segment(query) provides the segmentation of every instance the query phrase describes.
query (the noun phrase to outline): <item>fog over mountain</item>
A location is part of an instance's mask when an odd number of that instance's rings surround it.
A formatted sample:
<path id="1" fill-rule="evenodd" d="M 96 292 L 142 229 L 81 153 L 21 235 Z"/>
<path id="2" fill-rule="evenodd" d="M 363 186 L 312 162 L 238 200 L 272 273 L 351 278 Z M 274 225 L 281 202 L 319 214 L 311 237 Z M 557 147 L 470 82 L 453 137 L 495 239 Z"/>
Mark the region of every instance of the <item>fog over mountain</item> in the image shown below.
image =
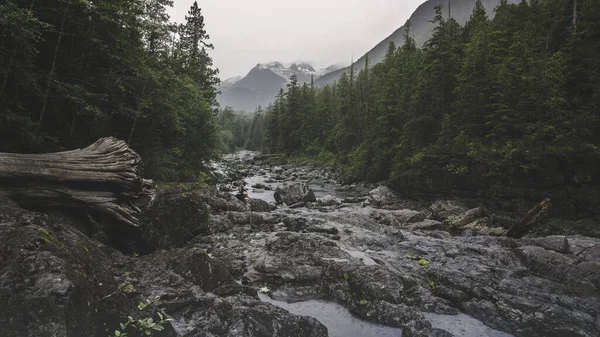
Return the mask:
<path id="1" fill-rule="evenodd" d="M 277 61 L 287 65 L 301 61 L 309 62 L 317 69 L 341 62 L 349 64 L 352 55 L 359 56 L 363 54 L 383 38 L 403 24 L 410 15 L 424 0 L 372 0 L 368 1 L 352 0 L 307 0 L 300 2 L 273 0 L 204 0 L 198 2 L 205 17 L 206 29 L 215 48 L 210 53 L 215 65 L 220 71 L 219 77 L 223 80 L 240 75 L 245 75 L 258 63 L 266 63 Z M 194 0 L 177 0 L 169 11 L 172 21 L 183 23 Z"/>
<path id="2" fill-rule="evenodd" d="M 415 39 L 418 46 L 422 46 L 431 36 L 434 26 L 431 21 L 435 13 L 434 8 L 439 5 L 444 6 L 444 13 L 449 14 L 462 25 L 469 19 L 475 4 L 476 0 L 429 0 L 420 5 L 410 18 L 411 28 L 411 36 Z M 384 39 L 354 63 L 354 68 L 357 72 L 364 67 L 365 61 L 365 57 L 368 55 L 370 66 L 383 60 L 390 41 L 395 43 L 397 46 L 404 43 L 404 35 L 406 31 L 406 23 L 391 34 L 391 35 Z M 346 67 L 320 77 L 314 84 L 321 86 L 332 83 L 340 77 L 345 72 L 350 71 L 350 67 Z M 490 18 L 494 18 L 494 10 L 501 0 L 481 0 Z M 521 0 L 508 0 L 507 3 L 516 3 Z M 450 13 L 448 10 L 448 5 L 450 5 Z"/>
<path id="3" fill-rule="evenodd" d="M 280 88 L 284 88 L 292 74 L 296 75 L 300 83 L 310 83 L 312 78 L 316 86 L 322 86 L 333 83 L 345 72 L 351 71 L 349 64 L 338 63 L 317 71 L 310 63 L 304 62 L 296 63 L 286 66 L 279 62 L 271 62 L 264 64 L 257 64 L 244 78 L 235 77 L 224 80 L 220 85 L 221 95 L 217 98 L 221 106 L 229 106 L 236 110 L 254 111 L 258 106 L 266 106 L 273 101 Z M 434 8 L 439 5 L 443 6 L 445 15 L 449 14 L 460 23 L 464 24 L 470 17 L 475 4 L 476 0 L 428 0 L 420 5 L 410 17 L 411 29 L 411 35 L 420 47 L 431 36 L 434 26 L 431 21 L 434 15 Z M 364 67 L 366 54 L 368 56 L 370 65 L 376 64 L 382 60 L 390 41 L 400 46 L 403 42 L 406 26 L 406 23 L 398 28 L 390 35 L 382 40 L 354 62 L 354 68 L 357 72 Z M 494 14 L 494 9 L 498 4 L 500 0 L 483 0 L 483 5 L 491 18 Z M 510 4 L 521 0 L 508 0 Z M 336 45 L 332 45 L 329 49 L 335 49 Z"/>
<path id="4" fill-rule="evenodd" d="M 316 69 L 310 64 L 305 62 L 299 63 L 293 63 L 287 66 L 279 62 L 271 62 L 264 64 L 257 64 L 245 77 L 233 77 L 221 82 L 220 87 L 221 94 L 218 98 L 219 103 L 223 107 L 229 106 L 235 110 L 254 111 L 258 106 L 266 107 L 274 98 L 281 88 L 285 88 L 291 76 L 295 75 L 300 83 L 311 83 L 311 79 L 316 79 L 325 74 L 347 66 L 343 64 L 332 65 L 322 69 Z"/>

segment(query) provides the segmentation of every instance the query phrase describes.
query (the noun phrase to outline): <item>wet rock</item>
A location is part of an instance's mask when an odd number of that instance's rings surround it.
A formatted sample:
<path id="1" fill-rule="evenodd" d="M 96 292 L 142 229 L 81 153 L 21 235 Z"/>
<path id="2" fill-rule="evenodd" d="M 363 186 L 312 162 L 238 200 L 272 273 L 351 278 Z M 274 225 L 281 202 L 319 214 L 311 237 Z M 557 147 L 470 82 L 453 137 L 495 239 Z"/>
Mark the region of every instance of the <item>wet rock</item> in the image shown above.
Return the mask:
<path id="1" fill-rule="evenodd" d="M 344 203 L 360 203 L 364 202 L 369 198 L 365 197 L 350 197 L 346 198 L 343 198 L 342 201 Z"/>
<path id="2" fill-rule="evenodd" d="M 451 219 L 455 218 L 464 213 L 468 211 L 468 207 L 462 203 L 456 200 L 437 200 L 430 205 L 429 209 L 435 219 Z"/>
<path id="3" fill-rule="evenodd" d="M 209 219 L 206 198 L 198 193 L 192 191 L 174 194 L 168 194 L 159 196 L 150 210 L 144 213 L 141 220 L 140 232 L 136 242 L 135 252 L 145 254 L 161 249 L 181 246 L 194 237 L 200 234 L 205 234 L 209 233 Z"/>
<path id="4" fill-rule="evenodd" d="M 407 226 L 408 229 L 413 230 L 439 230 L 444 228 L 444 226 L 441 222 L 434 220 L 428 219 L 424 219 L 424 220 L 417 222 L 415 222 Z"/>
<path id="5" fill-rule="evenodd" d="M 341 204 L 342 202 L 340 199 L 330 195 L 327 195 L 322 198 L 318 200 L 319 204 L 320 204 L 324 206 L 332 206 Z"/>
<path id="6" fill-rule="evenodd" d="M 106 326 L 118 326 L 118 321 L 132 312 L 135 305 L 133 301 L 123 296 L 104 297 L 115 291 L 119 286 L 114 277 L 110 260 L 97 241 L 93 241 L 76 229 L 70 218 L 55 214 L 49 215 L 24 210 L 9 202 L 3 202 L 0 212 L 0 300 L 0 335 L 5 336 L 49 337 L 60 336 L 74 337 L 106 335 Z"/>
<path id="7" fill-rule="evenodd" d="M 396 193 L 390 188 L 386 186 L 379 186 L 369 192 L 369 198 L 368 200 L 371 205 L 375 207 L 381 207 L 388 206 L 396 204 L 400 201 Z"/>
<path id="8" fill-rule="evenodd" d="M 412 223 L 419 222 L 425 220 L 426 215 L 420 212 L 411 210 L 396 210 L 392 211 L 384 210 L 375 210 L 373 213 L 373 218 L 378 219 L 382 223 L 386 225 L 393 226 L 400 226 L 408 223 Z"/>
<path id="9" fill-rule="evenodd" d="M 597 317 L 600 312 L 597 275 L 600 247 L 596 239 L 565 235 L 549 237 L 533 237 L 534 229 L 525 240 L 489 236 L 501 234 L 514 222 L 515 203 L 508 200 L 441 200 L 434 202 L 400 199 L 390 190 L 380 189 L 370 196 L 370 205 L 343 204 L 336 207 L 320 207 L 282 208 L 273 213 L 283 222 L 271 225 L 232 227 L 206 241 L 224 247 L 214 252 L 227 257 L 228 265 L 234 265 L 236 276 L 243 275 L 244 284 L 269 287 L 281 298 L 295 301 L 312 298 L 333 301 L 346 307 L 364 319 L 401 327 L 405 336 L 448 336 L 445 332 L 433 329 L 422 317 L 422 313 L 456 314 L 459 310 L 479 319 L 489 326 L 519 336 L 597 336 L 600 332 Z M 315 177 L 309 170 L 287 167 L 282 175 L 297 177 L 299 182 Z M 456 236 L 456 231 L 449 233 L 442 224 L 454 225 L 473 236 Z M 339 188 L 358 200 L 358 184 Z M 573 221 L 559 224 L 566 233 Z M 593 221 L 580 226 L 592 229 Z M 545 227 L 552 227 L 552 220 Z"/>
<path id="10" fill-rule="evenodd" d="M 132 282 L 137 289 L 151 296 L 159 296 L 156 304 L 170 314 L 175 330 L 182 336 L 280 336 L 284 337 L 301 336 L 327 336 L 327 329 L 313 318 L 296 316 L 269 304 L 258 300 L 255 289 L 236 283 L 229 271 L 228 267 L 205 250 L 197 247 L 157 252 L 134 261 L 131 267 L 135 272 Z"/>
<path id="11" fill-rule="evenodd" d="M 458 218 L 453 221 L 452 225 L 455 226 L 459 227 L 464 226 L 473 222 L 476 220 L 481 218 L 485 216 L 485 212 L 483 208 L 482 207 L 478 207 L 469 210 L 460 215 Z"/>
<path id="12" fill-rule="evenodd" d="M 208 209 L 211 213 L 215 213 L 228 211 L 243 212 L 249 210 L 248 206 L 237 198 L 231 193 L 225 193 L 217 192 L 212 189 L 208 188 L 204 188 L 193 192 L 200 200 L 206 204 Z"/>
<path id="13" fill-rule="evenodd" d="M 313 191 L 308 187 L 308 184 L 304 183 L 289 183 L 291 184 L 284 185 L 281 189 L 281 195 L 284 203 L 288 205 L 292 205 L 297 204 L 303 202 L 315 202 L 317 201 Z"/>
<path id="14" fill-rule="evenodd" d="M 263 200 L 259 199 L 250 198 L 248 201 L 250 206 L 250 210 L 254 212 L 269 212 L 272 210 L 272 206 L 267 202 Z"/>
<path id="15" fill-rule="evenodd" d="M 533 237 L 540 237 L 552 235 L 567 235 L 571 236 L 576 235 L 584 235 L 586 236 L 600 238 L 600 226 L 598 226 L 600 220 L 591 218 L 589 219 L 581 219 L 577 220 L 556 218 L 551 216 L 547 223 L 541 226 L 534 228 L 532 228 L 528 236 Z M 515 219 L 514 223 L 519 219 Z"/>
<path id="16" fill-rule="evenodd" d="M 304 229 L 308 232 L 317 233 L 324 233 L 328 234 L 335 235 L 339 233 L 339 231 L 336 227 L 319 225 L 312 225 L 314 226 L 309 226 Z"/>

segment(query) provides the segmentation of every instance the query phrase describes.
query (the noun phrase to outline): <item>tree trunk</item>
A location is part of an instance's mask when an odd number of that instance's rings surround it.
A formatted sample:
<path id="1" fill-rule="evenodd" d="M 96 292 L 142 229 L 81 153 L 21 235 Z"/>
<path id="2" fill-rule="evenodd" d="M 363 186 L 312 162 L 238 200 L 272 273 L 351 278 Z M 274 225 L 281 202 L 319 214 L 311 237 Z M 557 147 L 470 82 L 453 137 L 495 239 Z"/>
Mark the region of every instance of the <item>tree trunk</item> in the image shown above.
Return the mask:
<path id="1" fill-rule="evenodd" d="M 0 93 L 4 92 L 11 70 L 13 64 L 16 56 L 16 50 L 17 52 L 16 46 L 12 51 L 10 56 L 9 59 L 5 74 L 2 80 L 2 84 L 0 86 Z"/>
<path id="2" fill-rule="evenodd" d="M 75 127 L 76 119 L 79 113 L 79 111 L 76 111 L 73 117 L 71 124 L 70 130 L 70 134 L 71 138 L 73 136 Z"/>
<path id="3" fill-rule="evenodd" d="M 573 28 L 575 35 L 577 32 L 577 0 L 574 0 L 573 13 Z"/>
<path id="4" fill-rule="evenodd" d="M 133 120 L 132 127 L 131 127 L 127 143 L 131 144 L 135 129 L 137 125 L 137 121 L 139 117 L 141 114 L 142 102 L 146 88 L 144 84 L 138 104 L 137 110 Z"/>
<path id="5" fill-rule="evenodd" d="M 44 154 L 20 154 L 0 153 L 0 192 L 23 206 L 38 207 L 52 207 L 81 208 L 108 214 L 127 225 L 138 226 L 141 209 L 151 205 L 155 196 L 155 188 L 151 180 L 146 180 L 141 177 L 141 157 L 124 142 L 110 137 L 100 139 L 86 148 L 63 152 Z"/>
<path id="6" fill-rule="evenodd" d="M 66 21 L 67 15 L 65 11 L 62 18 L 61 25 L 59 35 L 55 47 L 51 66 L 48 77 L 47 85 L 44 93 L 41 111 L 36 128 L 36 133 L 38 133 L 41 127 L 47 105 L 47 102 L 49 93 L 56 68 L 56 63 L 59 49 L 64 33 L 64 26 Z"/>

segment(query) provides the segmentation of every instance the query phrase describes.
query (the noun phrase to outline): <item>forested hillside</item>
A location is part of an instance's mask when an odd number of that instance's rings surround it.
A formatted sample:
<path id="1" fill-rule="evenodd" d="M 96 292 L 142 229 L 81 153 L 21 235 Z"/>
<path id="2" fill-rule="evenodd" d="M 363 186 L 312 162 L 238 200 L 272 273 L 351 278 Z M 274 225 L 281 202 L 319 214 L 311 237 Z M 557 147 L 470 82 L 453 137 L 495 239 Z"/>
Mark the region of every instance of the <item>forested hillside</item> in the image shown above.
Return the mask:
<path id="1" fill-rule="evenodd" d="M 343 75 L 337 83 L 319 89 L 292 81 L 265 113 L 255 115 L 252 138 L 261 137 L 261 141 L 251 143 L 269 152 L 282 152 L 299 156 L 308 156 L 339 165 L 350 178 L 372 180 L 397 179 L 410 174 L 446 175 L 517 180 L 519 176 L 538 177 L 552 184 L 578 184 L 590 182 L 596 178 L 589 171 L 599 167 L 600 45 L 600 2 L 596 0 L 533 0 L 519 4 L 499 3 L 492 21 L 479 0 L 469 21 L 463 26 L 447 16 L 442 7 L 436 7 L 434 35 L 419 49 L 407 29 L 403 46 L 390 45 L 383 62 L 369 68 L 368 59 L 364 70 Z"/>
<path id="2" fill-rule="evenodd" d="M 398 45 L 404 43 L 404 39 L 407 27 L 410 31 L 410 36 L 414 39 L 417 46 L 420 47 L 431 37 L 434 28 L 434 24 L 431 19 L 435 14 L 435 7 L 439 5 L 445 6 L 443 15 L 448 18 L 450 14 L 452 18 L 462 25 L 469 19 L 477 0 L 427 0 L 418 7 L 409 19 L 410 27 L 404 25 L 380 42 L 354 63 L 354 71 L 358 71 L 363 68 L 366 56 L 370 59 L 371 66 L 380 62 L 384 59 L 389 42 L 393 42 Z M 349 72 L 350 66 L 327 74 L 315 80 L 315 84 L 320 87 L 337 81 L 344 72 Z M 493 10 L 501 0 L 482 0 L 481 3 L 486 10 L 489 17 L 492 18 L 494 13 Z M 508 3 L 517 3 L 521 0 L 507 0 Z"/>
<path id="3" fill-rule="evenodd" d="M 0 152 L 43 152 L 88 145 L 100 137 L 112 135 L 129 142 L 145 158 L 146 176 L 166 180 L 195 179 L 205 160 L 213 154 L 217 140 L 217 126 L 215 116 L 217 73 L 207 52 L 211 48 L 203 17 L 196 2 L 190 9 L 184 24 L 171 24 L 165 8 L 173 5 L 173 0 L 107 0 L 97 1 L 73 0 L 7 0 L 0 3 Z"/>

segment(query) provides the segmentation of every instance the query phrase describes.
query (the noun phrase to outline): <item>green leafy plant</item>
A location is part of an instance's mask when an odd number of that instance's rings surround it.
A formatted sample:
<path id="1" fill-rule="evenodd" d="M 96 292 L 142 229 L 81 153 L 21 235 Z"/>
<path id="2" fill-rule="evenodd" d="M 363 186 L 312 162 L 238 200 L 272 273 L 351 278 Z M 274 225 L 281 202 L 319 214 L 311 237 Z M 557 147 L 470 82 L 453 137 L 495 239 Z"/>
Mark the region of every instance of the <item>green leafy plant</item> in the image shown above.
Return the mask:
<path id="1" fill-rule="evenodd" d="M 436 289 L 436 285 L 435 281 L 431 280 L 428 281 L 430 282 L 428 282 L 432 290 L 435 291 Z"/>
<path id="2" fill-rule="evenodd" d="M 119 286 L 119 290 L 127 294 L 130 294 L 134 292 L 135 290 L 135 289 L 132 283 L 128 282 L 124 283 L 123 283 Z"/>
<path id="3" fill-rule="evenodd" d="M 359 302 L 360 305 L 364 305 L 368 304 L 368 301 L 365 299 L 361 299 Z"/>
<path id="4" fill-rule="evenodd" d="M 114 334 L 108 337 L 126 337 L 130 334 L 124 331 L 129 330 L 137 331 L 146 336 L 152 336 L 156 332 L 163 331 L 165 327 L 172 319 L 170 318 L 165 318 L 164 314 L 157 311 L 158 321 L 151 317 L 148 317 L 135 320 L 130 316 L 127 317 L 127 321 L 119 324 L 120 329 L 115 330 Z M 142 301 L 138 304 L 138 308 L 141 312 L 147 308 L 159 298 L 158 296 L 151 300 Z"/>
<path id="5" fill-rule="evenodd" d="M 429 261 L 422 258 L 423 259 L 420 259 L 418 263 L 420 263 L 418 264 L 424 267 L 428 267 L 430 264 L 430 262 Z"/>

